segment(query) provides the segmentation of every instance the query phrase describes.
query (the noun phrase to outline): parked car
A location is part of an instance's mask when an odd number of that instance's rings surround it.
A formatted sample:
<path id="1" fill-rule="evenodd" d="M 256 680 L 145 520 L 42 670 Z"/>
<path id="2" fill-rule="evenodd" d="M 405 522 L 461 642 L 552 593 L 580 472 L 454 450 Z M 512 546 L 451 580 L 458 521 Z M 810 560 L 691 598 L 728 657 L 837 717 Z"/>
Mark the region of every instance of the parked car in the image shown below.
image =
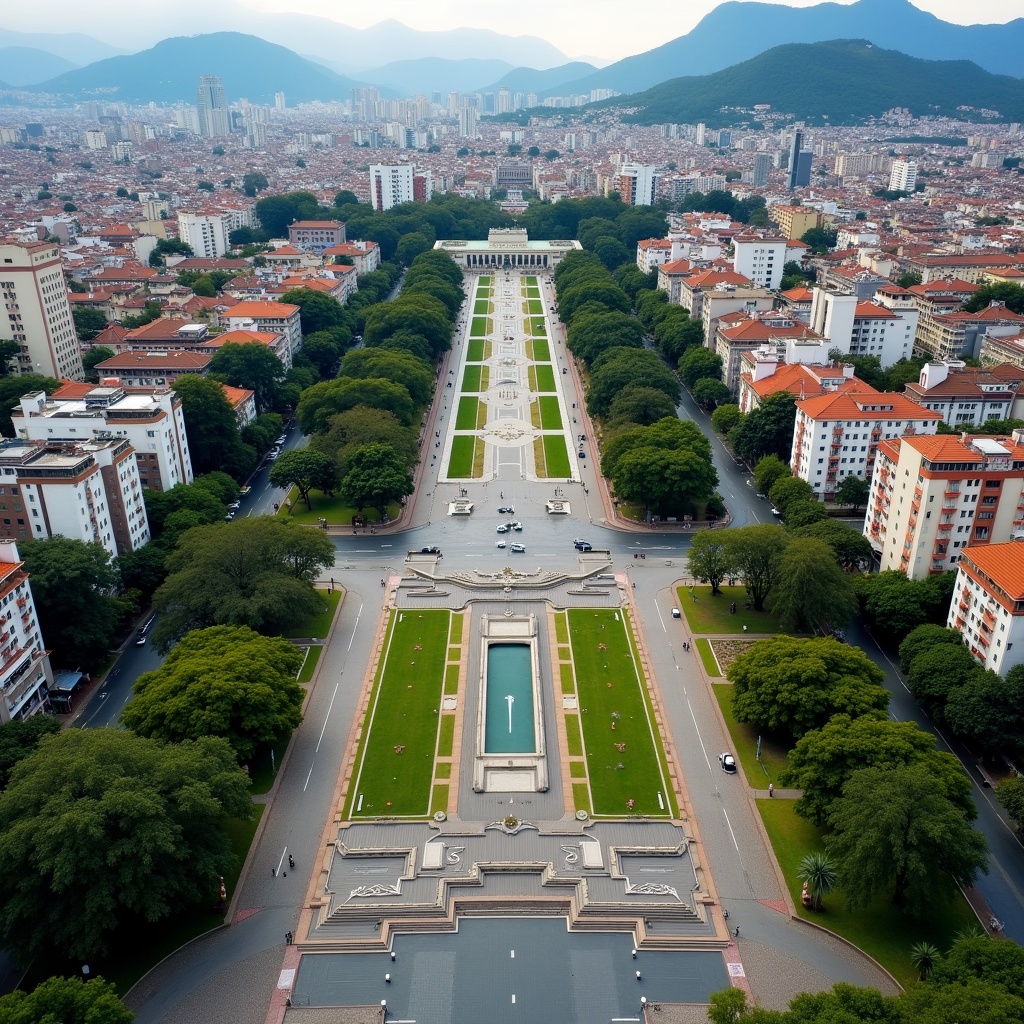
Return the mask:
<path id="1" fill-rule="evenodd" d="M 525 553 L 525 545 L 518 543 L 513 543 L 511 546 L 511 551 L 517 553 Z"/>
<path id="2" fill-rule="evenodd" d="M 515 521 L 508 524 L 512 530 L 519 532 L 523 531 L 523 525 L 520 521 Z"/>
<path id="3" fill-rule="evenodd" d="M 279 447 L 284 445 L 287 441 L 287 434 L 281 434 L 276 441 L 276 445 Z"/>
<path id="4" fill-rule="evenodd" d="M 720 764 L 723 771 L 730 774 L 735 774 L 737 771 L 736 763 L 733 754 L 726 752 L 724 752 L 719 755 Z"/>
<path id="5" fill-rule="evenodd" d="M 496 530 L 497 533 L 502 534 L 507 533 L 509 529 L 508 525 L 502 524 L 497 527 Z"/>
<path id="6" fill-rule="evenodd" d="M 437 546 L 426 546 L 421 548 L 421 553 L 426 554 L 441 554 L 441 549 Z"/>
<path id="7" fill-rule="evenodd" d="M 506 548 L 506 541 L 503 540 L 496 542 L 496 548 L 502 549 Z"/>
<path id="8" fill-rule="evenodd" d="M 510 515 L 515 513 L 514 507 L 510 506 L 502 506 L 497 509 L 498 514 Z"/>
<path id="9" fill-rule="evenodd" d="M 237 500 L 227 505 L 227 510 L 232 513 L 237 512 L 240 508 L 240 501 Z"/>
<path id="10" fill-rule="evenodd" d="M 574 546 L 577 551 L 582 551 L 584 552 L 592 550 L 592 544 L 586 540 L 576 539 L 574 542 Z"/>
<path id="11" fill-rule="evenodd" d="M 153 625 L 154 619 L 150 618 L 139 629 L 135 643 L 136 646 L 143 646 L 147 643 L 148 633 Z"/>

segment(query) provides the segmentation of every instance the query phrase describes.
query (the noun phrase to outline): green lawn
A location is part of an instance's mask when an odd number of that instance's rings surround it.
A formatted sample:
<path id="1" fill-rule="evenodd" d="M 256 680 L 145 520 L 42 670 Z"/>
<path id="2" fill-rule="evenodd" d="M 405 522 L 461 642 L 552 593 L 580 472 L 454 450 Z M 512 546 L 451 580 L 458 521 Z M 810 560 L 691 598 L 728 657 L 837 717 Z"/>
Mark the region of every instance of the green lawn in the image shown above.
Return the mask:
<path id="1" fill-rule="evenodd" d="M 546 434 L 542 437 L 546 467 L 546 476 L 550 478 L 571 477 L 570 464 L 564 438 L 561 434 L 555 435 Z"/>
<path id="2" fill-rule="evenodd" d="M 565 717 L 567 741 L 567 748 L 570 756 L 583 756 L 582 738 L 580 728 L 580 719 L 578 714 L 566 714 Z"/>
<path id="3" fill-rule="evenodd" d="M 471 324 L 471 338 L 483 338 L 489 331 L 489 320 L 483 317 L 473 317 Z"/>
<path id="4" fill-rule="evenodd" d="M 474 397 L 461 397 L 459 400 L 456 419 L 456 430 L 475 430 L 477 427 L 478 409 L 480 404 L 478 399 Z"/>
<path id="5" fill-rule="evenodd" d="M 448 610 L 401 611 L 395 618 L 384 658 L 383 669 L 364 728 L 360 764 L 350 795 L 350 816 L 406 815 L 425 816 L 429 809 L 450 618 Z M 361 809 L 356 811 L 361 796 Z"/>
<path id="6" fill-rule="evenodd" d="M 539 287 L 538 282 L 538 277 L 530 275 L 525 278 L 526 286 L 535 288 Z"/>
<path id="7" fill-rule="evenodd" d="M 485 286 L 489 287 L 491 283 L 491 276 L 481 276 L 478 280 L 478 286 Z"/>
<path id="8" fill-rule="evenodd" d="M 300 668 L 297 678 L 298 683 L 307 683 L 311 681 L 323 650 L 322 646 L 314 646 L 306 649 L 306 655 Z"/>
<path id="9" fill-rule="evenodd" d="M 528 343 L 528 348 L 532 348 L 532 359 L 536 362 L 550 362 L 551 357 L 550 354 L 549 341 L 545 338 L 540 338 Z"/>
<path id="10" fill-rule="evenodd" d="M 927 941 L 944 950 L 950 946 L 957 932 L 977 924 L 977 918 L 964 898 L 959 893 L 952 903 L 934 906 L 927 918 L 917 921 L 908 918 L 894 909 L 888 900 L 880 898 L 864 909 L 852 911 L 846 909 L 842 891 L 838 889 L 825 898 L 823 912 L 814 912 L 804 909 L 801 902 L 802 881 L 797 877 L 800 861 L 806 854 L 823 850 L 822 833 L 815 826 L 796 815 L 793 801 L 776 799 L 758 799 L 757 805 L 799 915 L 839 934 L 875 958 L 903 984 L 907 986 L 918 979 L 909 957 L 909 949 L 916 942 Z"/>
<path id="11" fill-rule="evenodd" d="M 719 677 L 722 675 L 709 640 L 700 638 L 695 641 L 696 647 L 706 672 L 710 677 Z"/>
<path id="12" fill-rule="evenodd" d="M 537 388 L 538 392 L 556 392 L 554 372 L 553 367 L 549 364 L 539 364 L 532 368 L 536 370 Z"/>
<path id="13" fill-rule="evenodd" d="M 528 308 L 527 312 L 532 316 L 539 315 L 543 315 L 543 305 L 539 298 L 530 298 L 527 302 Z"/>
<path id="14" fill-rule="evenodd" d="M 299 496 L 297 490 L 293 487 L 289 496 L 293 503 L 290 516 L 286 506 L 282 505 L 278 513 L 279 517 L 289 517 L 298 524 L 317 526 L 320 518 L 325 518 L 330 525 L 350 526 L 358 510 L 351 506 L 338 494 L 327 495 L 315 490 L 310 492 L 311 510 L 307 509 L 305 502 Z M 361 511 L 369 522 L 376 523 L 380 521 L 380 514 L 376 509 L 368 508 Z M 400 507 L 395 502 L 388 509 L 388 515 L 393 519 L 398 515 Z"/>
<path id="15" fill-rule="evenodd" d="M 557 396 L 545 396 L 539 398 L 539 405 L 543 430 L 562 430 L 562 419 Z"/>
<path id="16" fill-rule="evenodd" d="M 483 349 L 484 343 L 482 339 L 475 339 L 469 341 L 467 348 L 467 362 L 480 362 L 483 358 Z"/>
<path id="17" fill-rule="evenodd" d="M 536 317 L 529 317 L 528 323 L 529 327 L 529 333 L 536 337 L 546 337 L 546 330 L 544 316 Z"/>
<path id="18" fill-rule="evenodd" d="M 728 731 L 732 739 L 733 752 L 746 777 L 748 783 L 755 788 L 766 789 L 770 781 L 777 784 L 788 763 L 789 742 L 760 731 L 753 726 L 738 722 L 735 718 L 732 706 L 733 688 L 731 684 L 717 684 L 712 686 L 712 691 L 719 705 Z M 760 763 L 757 756 L 758 735 L 761 739 Z"/>
<path id="19" fill-rule="evenodd" d="M 692 632 L 699 634 L 742 633 L 745 625 L 750 633 L 769 634 L 780 632 L 777 620 L 767 612 L 760 612 L 744 605 L 749 599 L 744 586 L 740 585 L 733 587 L 722 585 L 719 596 L 712 596 L 710 586 L 698 585 L 693 588 L 681 587 L 677 591 L 678 607 L 683 611 Z M 730 615 L 729 608 L 732 602 L 736 602 L 737 612 Z M 694 603 L 693 596 L 698 599 Z"/>
<path id="20" fill-rule="evenodd" d="M 453 439 L 448 467 L 447 476 L 454 478 L 467 478 L 472 476 L 473 472 L 476 437 L 472 435 L 459 435 Z"/>
<path id="21" fill-rule="evenodd" d="M 671 813 L 674 803 L 655 737 L 645 692 L 638 676 L 623 614 L 613 610 L 580 609 L 568 611 L 570 635 L 576 672 L 583 733 L 595 814 L 620 815 L 630 813 L 627 800 L 634 800 L 633 813 L 660 815 Z M 665 806 L 658 805 L 659 791 Z"/>
<path id="22" fill-rule="evenodd" d="M 326 606 L 323 611 L 298 623 L 294 628 L 282 634 L 289 638 L 326 638 L 343 593 L 340 588 L 335 588 L 332 593 L 320 592 L 327 602 Z"/>
<path id="23" fill-rule="evenodd" d="M 474 315 L 487 315 L 490 311 L 490 304 L 488 299 L 484 298 L 477 298 L 474 303 Z"/>
<path id="24" fill-rule="evenodd" d="M 463 392 L 480 392 L 480 387 L 482 366 L 478 365 L 468 365 L 465 367 L 461 390 Z"/>

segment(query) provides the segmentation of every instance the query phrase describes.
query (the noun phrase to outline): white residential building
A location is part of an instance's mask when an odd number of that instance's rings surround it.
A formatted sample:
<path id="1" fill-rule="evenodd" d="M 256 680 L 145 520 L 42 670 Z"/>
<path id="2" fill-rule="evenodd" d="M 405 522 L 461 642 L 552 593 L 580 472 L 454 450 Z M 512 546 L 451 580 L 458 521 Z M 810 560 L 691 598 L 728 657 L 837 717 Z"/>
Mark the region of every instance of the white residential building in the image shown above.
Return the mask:
<path id="1" fill-rule="evenodd" d="M 180 239 L 191 247 L 194 256 L 204 258 L 221 258 L 230 250 L 229 236 L 230 230 L 223 214 L 213 211 L 199 211 L 195 213 L 179 211 L 177 215 Z"/>
<path id="2" fill-rule="evenodd" d="M 655 166 L 627 163 L 620 166 L 616 181 L 616 187 L 624 204 L 636 206 L 654 205 L 659 177 Z"/>
<path id="3" fill-rule="evenodd" d="M 918 382 L 907 383 L 903 392 L 906 396 L 924 407 L 939 413 L 947 424 L 958 427 L 967 424 L 982 424 L 989 420 L 1001 420 L 1020 417 L 1024 411 L 1024 397 L 1021 393 L 1021 387 L 1024 382 L 1024 370 L 1015 365 L 1006 363 L 982 368 L 968 368 L 962 360 L 927 363 L 921 370 Z"/>
<path id="4" fill-rule="evenodd" d="M 384 211 L 403 203 L 414 201 L 414 168 L 412 164 L 402 164 L 398 165 L 369 165 L 371 203 L 377 211 Z"/>
<path id="5" fill-rule="evenodd" d="M 112 556 L 135 551 L 150 540 L 148 520 L 142 496 L 142 487 L 134 452 L 127 439 L 97 439 L 48 443 L 18 439 L 0 442 L 0 538 L 14 540 L 30 538 L 43 539 L 58 535 L 101 545 Z"/>
<path id="6" fill-rule="evenodd" d="M 842 294 L 815 286 L 809 324 L 812 329 L 829 340 L 831 345 L 845 355 L 874 355 L 880 359 L 882 368 L 887 368 L 903 358 L 912 356 L 918 313 L 909 298 L 904 301 L 891 299 L 892 305 L 883 305 L 884 297 L 880 291 L 875 298 L 883 301 L 868 302 L 858 299 L 857 294 Z"/>
<path id="7" fill-rule="evenodd" d="M 79 381 L 84 375 L 80 347 L 71 313 L 59 246 L 49 242 L 0 244 L 0 297 L 3 303 L 3 314 L 0 318 L 0 340 L 11 340 L 20 347 L 19 354 L 12 362 L 19 374 L 36 373 Z"/>
<path id="8" fill-rule="evenodd" d="M 881 442 L 874 469 L 864 532 L 880 560 L 880 570 L 897 570 L 916 580 L 954 568 L 965 547 L 999 543 L 1024 536 L 1024 444 L 1016 432 L 1013 438 L 970 435 L 905 436 Z"/>
<path id="9" fill-rule="evenodd" d="M 766 237 L 750 234 L 735 236 L 733 240 L 734 253 L 733 260 L 733 268 L 736 273 L 744 275 L 757 287 L 774 290 L 778 289 L 781 283 L 787 245 L 787 239 L 779 237 Z"/>
<path id="10" fill-rule="evenodd" d="M 866 385 L 862 390 L 825 394 L 798 402 L 790 462 L 793 473 L 810 484 L 818 498 L 830 499 L 844 478 L 851 475 L 871 480 L 879 445 L 886 440 L 910 434 L 935 434 L 940 418 L 938 414 L 924 409 L 900 395 L 878 392 Z"/>
<path id="11" fill-rule="evenodd" d="M 946 626 L 960 632 L 975 659 L 985 668 L 1004 676 L 1012 668 L 1024 662 L 1024 546 L 1016 541 L 969 548 L 962 553 L 957 565 L 957 575 Z"/>
<path id="12" fill-rule="evenodd" d="M 16 545 L 11 542 L 0 542 L 0 724 L 14 720 L 22 720 L 45 709 L 47 702 L 47 688 L 53 681 L 53 675 L 39 626 L 29 576 L 24 570 Z"/>
<path id="13" fill-rule="evenodd" d="M 126 438 L 132 446 L 142 487 L 167 491 L 179 483 L 192 483 L 193 475 L 181 401 L 170 387 L 128 390 L 120 385 L 69 384 L 50 395 L 40 391 L 25 395 L 12 417 L 16 434 L 25 440 L 73 444 L 92 439 Z"/>
<path id="14" fill-rule="evenodd" d="M 283 335 L 285 341 L 286 365 L 291 366 L 294 362 L 294 355 L 302 346 L 302 336 L 299 306 L 275 301 L 243 301 L 227 310 L 221 317 L 222 323 L 230 330 L 240 330 Z"/>
<path id="15" fill-rule="evenodd" d="M 916 186 L 917 172 L 917 166 L 915 161 L 904 158 L 893 160 L 890 174 L 889 191 L 913 192 Z"/>

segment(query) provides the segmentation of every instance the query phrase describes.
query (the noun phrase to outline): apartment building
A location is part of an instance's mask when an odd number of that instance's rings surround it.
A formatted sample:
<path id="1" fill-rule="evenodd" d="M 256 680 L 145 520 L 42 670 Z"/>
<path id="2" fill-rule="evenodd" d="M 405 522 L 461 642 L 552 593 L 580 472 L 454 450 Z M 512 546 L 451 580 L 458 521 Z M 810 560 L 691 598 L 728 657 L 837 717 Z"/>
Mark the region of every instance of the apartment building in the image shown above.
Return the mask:
<path id="1" fill-rule="evenodd" d="M 832 392 L 853 390 L 865 385 L 854 374 L 854 368 L 852 364 L 817 363 L 811 362 L 820 350 L 818 345 L 807 346 L 799 342 L 790 342 L 785 353 L 780 353 L 774 346 L 764 345 L 751 352 L 744 352 L 740 358 L 739 392 L 738 402 L 741 412 L 748 413 L 759 406 L 769 396 L 786 391 L 803 400 Z M 799 351 L 803 346 L 814 350 L 805 355 Z"/>
<path id="2" fill-rule="evenodd" d="M 905 158 L 898 158 L 892 162 L 889 183 L 889 190 L 911 193 L 915 190 L 917 179 L 917 166 L 916 161 Z"/>
<path id="3" fill-rule="evenodd" d="M 346 243 L 345 226 L 343 222 L 331 220 L 308 220 L 293 222 L 288 228 L 289 243 L 298 248 L 323 254 L 324 249 Z"/>
<path id="4" fill-rule="evenodd" d="M 941 418 L 938 413 L 923 409 L 903 396 L 878 392 L 866 385 L 854 392 L 832 393 L 798 401 L 790 463 L 793 473 L 810 484 L 818 498 L 830 499 L 844 478 L 852 475 L 871 481 L 879 446 L 885 441 L 910 435 L 935 433 Z"/>
<path id="5" fill-rule="evenodd" d="M 151 538 L 142 495 L 142 486 L 133 449 L 128 439 L 98 437 L 74 442 L 49 442 L 20 439 L 0 441 L 0 539 L 46 539 L 57 534 L 101 545 L 112 556 L 137 550 Z"/>
<path id="6" fill-rule="evenodd" d="M 733 271 L 714 269 L 697 270 L 681 279 L 679 303 L 685 308 L 692 319 L 701 319 L 704 294 L 716 288 L 748 288 L 752 286 L 750 279 Z"/>
<path id="7" fill-rule="evenodd" d="M 672 245 L 671 240 L 667 239 L 646 239 L 638 241 L 637 246 L 636 263 L 641 272 L 646 273 L 669 262 L 672 252 Z"/>
<path id="8" fill-rule="evenodd" d="M 773 309 L 776 293 L 763 288 L 745 287 L 737 287 L 730 284 L 724 284 L 703 292 L 700 305 L 700 316 L 705 340 L 715 338 L 718 327 L 723 318 L 735 314 L 746 316 L 757 314 L 768 314 Z"/>
<path id="9" fill-rule="evenodd" d="M 190 351 L 179 349 L 149 351 L 133 350 L 121 353 L 95 364 L 101 379 L 116 378 L 123 386 L 135 388 L 165 387 L 172 385 L 179 377 L 187 375 L 206 375 L 214 353 L 206 350 Z"/>
<path id="10" fill-rule="evenodd" d="M 981 342 L 979 359 L 986 365 L 1009 363 L 1018 367 L 1024 367 L 1024 333 L 1016 333 L 1007 336 L 985 335 Z"/>
<path id="11" fill-rule="evenodd" d="M 377 211 L 384 211 L 402 203 L 417 201 L 426 202 L 432 194 L 432 181 L 428 174 L 416 174 L 412 164 L 398 165 L 369 165 L 371 203 Z"/>
<path id="12" fill-rule="evenodd" d="M 969 435 L 900 436 L 881 443 L 873 472 L 864 532 L 880 560 L 880 570 L 899 570 L 910 578 L 919 579 L 954 568 L 965 547 L 1004 542 L 1024 534 L 1024 445 L 1016 432 L 1012 438 Z"/>
<path id="13" fill-rule="evenodd" d="M 48 705 L 48 688 L 53 682 L 53 674 L 40 630 L 28 573 L 24 571 L 16 544 L 3 541 L 0 545 L 0 724 L 27 718 L 46 709 Z"/>
<path id="14" fill-rule="evenodd" d="M 940 413 L 944 422 L 952 426 L 984 423 L 988 420 L 1000 420 L 1020 417 L 1024 412 L 1024 397 L 1021 393 L 1021 386 L 1024 381 L 1024 370 L 1012 364 L 1002 364 L 981 369 L 968 368 L 964 362 L 955 360 L 928 363 L 922 368 L 918 382 L 906 384 L 904 395 L 926 408 Z"/>
<path id="15" fill-rule="evenodd" d="M 295 354 L 302 346 L 302 336 L 299 306 L 287 303 L 277 302 L 248 301 L 239 303 L 223 314 L 222 321 L 230 330 L 242 330 L 281 334 L 285 340 L 285 349 L 289 366 L 293 363 Z"/>
<path id="16" fill-rule="evenodd" d="M 844 354 L 878 356 L 884 369 L 903 358 L 909 358 L 913 353 L 918 314 L 909 298 L 905 299 L 890 298 L 880 294 L 878 302 L 861 301 L 855 294 L 842 294 L 815 287 L 809 322 L 811 328 Z M 884 306 L 883 301 L 893 303 Z"/>
<path id="17" fill-rule="evenodd" d="M 324 250 L 322 254 L 325 260 L 333 260 L 337 257 L 346 257 L 352 260 L 357 276 L 361 276 L 370 273 L 378 268 L 380 264 L 380 249 L 376 242 L 359 240 L 331 246 Z"/>
<path id="18" fill-rule="evenodd" d="M 655 166 L 626 163 L 620 166 L 615 182 L 615 187 L 625 205 L 640 206 L 654 205 L 659 177 Z"/>
<path id="19" fill-rule="evenodd" d="M 60 246 L 49 242 L 0 243 L 0 295 L 3 301 L 3 314 L 0 318 L 0 340 L 10 340 L 19 346 L 19 353 L 12 363 L 18 374 L 38 373 L 54 377 L 80 380 L 84 375 L 80 347 L 73 321 L 61 259 Z"/>
<path id="20" fill-rule="evenodd" d="M 667 292 L 669 304 L 679 304 L 682 292 L 682 281 L 693 273 L 695 269 L 692 262 L 686 258 L 663 263 L 658 266 L 658 289 Z"/>
<path id="21" fill-rule="evenodd" d="M 770 219 L 777 225 L 782 235 L 787 239 L 798 239 L 810 229 L 818 227 L 820 223 L 820 214 L 814 208 L 803 206 L 796 206 L 784 204 L 775 204 L 770 207 L 769 212 Z"/>
<path id="22" fill-rule="evenodd" d="M 957 574 L 946 627 L 959 631 L 972 654 L 982 667 L 1003 675 L 1024 660 L 1024 546 L 1018 542 L 1005 542 L 966 548 L 957 562 Z"/>
<path id="23" fill-rule="evenodd" d="M 252 210 L 247 207 L 226 206 L 215 208 L 202 208 L 193 212 L 182 210 L 177 212 L 179 238 L 191 247 L 194 257 L 206 259 L 220 259 L 230 252 L 230 232 L 243 227 L 253 227 Z M 169 258 L 166 263 L 170 267 L 177 266 L 179 261 Z"/>
<path id="24" fill-rule="evenodd" d="M 90 439 L 126 438 L 133 448 L 141 486 L 155 490 L 167 490 L 179 483 L 192 483 L 193 475 L 181 400 L 169 387 L 129 390 L 121 384 L 90 385 L 74 383 L 66 385 L 48 396 L 45 392 L 33 392 L 22 397 L 20 405 L 11 415 L 17 437 L 30 441 L 73 444 Z"/>
<path id="25" fill-rule="evenodd" d="M 983 309 L 973 312 L 959 311 L 934 314 L 925 313 L 920 316 L 915 338 L 914 352 L 936 360 L 958 359 L 962 357 L 978 358 L 988 336 L 1011 337 L 1020 333 L 1024 327 L 1024 317 L 1007 308 L 1004 303 L 994 301 Z"/>
<path id="26" fill-rule="evenodd" d="M 781 283 L 786 255 L 787 239 L 779 237 L 769 237 L 752 234 L 741 234 L 733 237 L 733 268 L 735 272 L 744 276 L 759 288 L 777 290 Z"/>
<path id="27" fill-rule="evenodd" d="M 759 313 L 738 312 L 725 314 L 719 318 L 716 331 L 706 344 L 721 357 L 723 365 L 723 380 L 734 394 L 738 390 L 742 356 L 746 353 L 754 351 L 766 345 L 779 349 L 794 341 L 821 342 L 821 338 L 801 322 L 794 320 L 784 313 L 775 311 Z"/>
<path id="28" fill-rule="evenodd" d="M 987 251 L 977 251 L 951 255 L 926 255 L 909 259 L 906 265 L 908 271 L 919 271 L 924 285 L 937 281 L 961 281 L 978 285 L 992 269 L 1011 267 L 1021 267 L 1024 262 L 1024 255 Z"/>

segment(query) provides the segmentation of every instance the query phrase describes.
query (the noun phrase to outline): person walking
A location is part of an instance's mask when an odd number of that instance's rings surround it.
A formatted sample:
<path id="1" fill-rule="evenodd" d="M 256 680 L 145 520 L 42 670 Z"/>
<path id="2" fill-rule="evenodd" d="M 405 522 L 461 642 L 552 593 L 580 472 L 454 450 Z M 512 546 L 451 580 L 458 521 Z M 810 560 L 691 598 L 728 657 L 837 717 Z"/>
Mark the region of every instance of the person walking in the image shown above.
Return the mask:
<path id="1" fill-rule="evenodd" d="M 773 797 L 774 793 L 774 787 L 773 783 L 770 782 L 768 787 L 769 793 L 769 798 Z"/>

